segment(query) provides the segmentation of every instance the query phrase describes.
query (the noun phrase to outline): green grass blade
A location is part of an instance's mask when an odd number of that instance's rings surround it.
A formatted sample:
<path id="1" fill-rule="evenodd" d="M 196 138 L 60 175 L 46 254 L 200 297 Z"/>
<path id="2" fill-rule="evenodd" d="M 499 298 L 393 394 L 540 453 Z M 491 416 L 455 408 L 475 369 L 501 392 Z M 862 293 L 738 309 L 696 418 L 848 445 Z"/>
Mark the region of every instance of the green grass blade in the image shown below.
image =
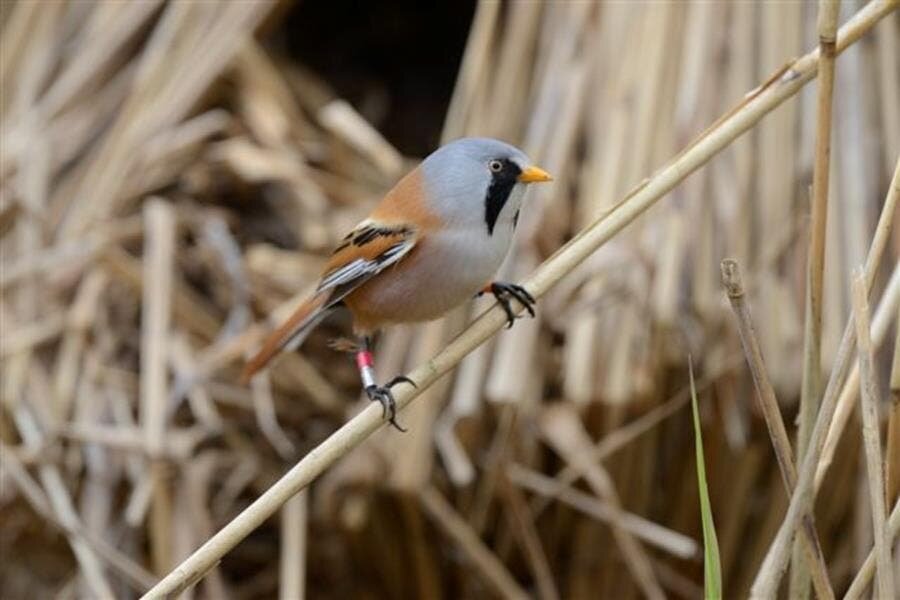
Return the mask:
<path id="1" fill-rule="evenodd" d="M 689 357 L 689 369 L 695 441 L 699 494 L 704 545 L 704 599 L 719 600 L 723 597 L 722 592 L 722 580 L 719 549 L 708 492 L 702 438 L 692 362 Z"/>

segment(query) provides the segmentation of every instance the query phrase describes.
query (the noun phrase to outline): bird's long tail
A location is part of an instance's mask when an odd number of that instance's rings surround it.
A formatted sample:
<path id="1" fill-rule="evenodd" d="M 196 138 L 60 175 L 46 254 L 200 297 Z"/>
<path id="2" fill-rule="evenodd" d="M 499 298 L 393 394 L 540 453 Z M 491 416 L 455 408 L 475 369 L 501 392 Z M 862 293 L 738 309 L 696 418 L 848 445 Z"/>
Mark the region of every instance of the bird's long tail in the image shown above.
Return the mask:
<path id="1" fill-rule="evenodd" d="M 246 385 L 253 376 L 267 365 L 273 357 L 283 350 L 294 350 L 299 347 L 312 330 L 329 314 L 337 308 L 334 304 L 328 303 L 330 294 L 317 294 L 303 303 L 285 322 L 267 337 L 258 351 L 245 365 L 240 378 L 242 384 Z"/>

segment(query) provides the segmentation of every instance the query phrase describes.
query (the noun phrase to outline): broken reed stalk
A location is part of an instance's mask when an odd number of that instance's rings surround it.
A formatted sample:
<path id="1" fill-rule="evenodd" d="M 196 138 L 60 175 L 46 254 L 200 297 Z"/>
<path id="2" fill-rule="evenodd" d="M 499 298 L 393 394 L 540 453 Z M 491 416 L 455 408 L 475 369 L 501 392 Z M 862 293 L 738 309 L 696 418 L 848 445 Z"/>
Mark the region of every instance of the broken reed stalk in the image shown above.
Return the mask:
<path id="1" fill-rule="evenodd" d="M 867 470 L 872 517 L 874 545 L 877 568 L 877 581 L 878 598 L 894 598 L 893 587 L 893 577 L 890 554 L 890 536 L 885 524 L 886 519 L 884 473 L 882 461 L 878 407 L 879 397 L 874 364 L 874 355 L 870 332 L 869 306 L 867 297 L 868 293 L 864 272 L 860 269 L 856 269 L 852 286 L 853 310 L 856 326 L 860 380 L 860 411 L 862 415 L 862 428 Z"/>
<path id="2" fill-rule="evenodd" d="M 792 62 L 747 95 L 738 106 L 722 117 L 668 164 L 545 261 L 524 284 L 535 297 L 541 296 L 585 259 L 730 143 L 756 124 L 767 114 L 795 94 L 817 74 L 818 50 L 814 50 Z M 143 597 L 148 599 L 172 596 L 196 582 L 230 550 L 274 513 L 290 498 L 384 424 L 379 406 L 371 404 L 310 452 L 256 500 L 194 552 Z M 400 411 L 421 392 L 504 326 L 507 317 L 498 306 L 493 306 L 481 315 L 432 359 L 407 374 L 419 387 L 398 386 L 395 393 L 396 406 Z M 854 43 L 895 8 L 900 0 L 875 0 L 864 7 L 841 28 L 837 44 L 838 53 Z"/>
<path id="3" fill-rule="evenodd" d="M 760 346 L 755 333 L 749 306 L 746 300 L 738 262 L 732 259 L 727 259 L 721 262 L 722 280 L 736 317 L 741 342 L 751 373 L 788 497 L 792 494 L 796 485 L 797 475 L 788 434 L 783 421 L 776 396 L 767 373 Z M 828 571 L 817 535 L 812 514 L 804 516 L 803 534 L 799 539 L 800 549 L 809 569 L 815 590 L 819 598 L 834 598 L 828 575 Z"/>
<path id="4" fill-rule="evenodd" d="M 812 193 L 811 217 L 812 221 L 807 262 L 804 354 L 797 448 L 798 461 L 805 456 L 821 393 L 821 360 L 823 288 L 828 201 L 831 129 L 835 63 L 835 50 L 839 2 L 835 0 L 820 0 L 818 19 L 819 51 L 816 140 Z M 810 565 L 805 564 L 800 540 L 795 540 L 790 587 L 791 598 L 805 598 L 808 594 Z"/>
<path id="5" fill-rule="evenodd" d="M 801 517 L 811 509 L 817 489 L 816 484 L 819 463 L 837 406 L 844 381 L 848 374 L 854 348 L 854 320 L 851 312 L 843 333 L 835 358 L 830 378 L 826 387 L 811 436 L 809 451 L 802 461 L 798 473 L 797 485 L 782 523 L 757 574 L 751 589 L 751 598 L 769 598 L 775 595 L 786 565 L 786 552 Z M 866 288 L 870 291 L 891 230 L 893 213 L 898 193 L 900 165 L 898 160 L 898 168 L 895 172 L 865 263 Z M 892 8 L 896 8 L 898 2 L 892 2 Z"/>
<path id="6" fill-rule="evenodd" d="M 796 468 L 793 462 L 793 455 L 788 434 L 783 421 L 776 396 L 767 373 L 750 312 L 750 308 L 745 299 L 745 293 L 739 266 L 735 259 L 726 259 L 721 262 L 722 281 L 737 321 L 739 335 L 744 352 L 757 392 L 760 404 L 771 439 L 778 464 L 786 487 L 790 490 L 796 482 Z"/>

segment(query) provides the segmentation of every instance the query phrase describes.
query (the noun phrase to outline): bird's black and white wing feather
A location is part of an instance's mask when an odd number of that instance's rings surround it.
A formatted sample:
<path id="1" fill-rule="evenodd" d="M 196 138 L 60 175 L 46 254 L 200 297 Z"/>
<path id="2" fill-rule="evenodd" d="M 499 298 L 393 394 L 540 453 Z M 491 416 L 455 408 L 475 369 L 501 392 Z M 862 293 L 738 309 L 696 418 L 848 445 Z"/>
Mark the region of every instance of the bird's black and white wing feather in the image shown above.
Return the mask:
<path id="1" fill-rule="evenodd" d="M 344 238 L 327 263 L 322 277 L 314 295 L 306 301 L 277 329 L 269 335 L 256 355 L 249 360 L 242 375 L 242 380 L 246 381 L 262 368 L 280 351 L 297 349 L 312 329 L 349 294 L 374 276 L 403 259 L 415 246 L 417 238 L 415 227 L 407 225 L 387 225 L 365 221 Z"/>

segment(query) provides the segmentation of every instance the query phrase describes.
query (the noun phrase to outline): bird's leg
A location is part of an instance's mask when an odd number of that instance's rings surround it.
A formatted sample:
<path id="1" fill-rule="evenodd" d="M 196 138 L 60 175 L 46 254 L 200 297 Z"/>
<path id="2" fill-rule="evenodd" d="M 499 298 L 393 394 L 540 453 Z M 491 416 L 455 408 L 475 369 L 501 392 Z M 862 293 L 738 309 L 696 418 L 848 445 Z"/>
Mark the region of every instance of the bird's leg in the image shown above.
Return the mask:
<path id="1" fill-rule="evenodd" d="M 493 294 L 498 302 L 504 310 L 507 316 L 507 328 L 511 328 L 516 318 L 516 316 L 511 305 L 511 299 L 514 298 L 522 304 L 531 317 L 535 316 L 534 306 L 536 302 L 535 298 L 522 286 L 515 284 L 500 282 L 492 282 L 479 292 L 478 296 L 488 293 Z"/>
<path id="2" fill-rule="evenodd" d="M 371 350 L 371 339 L 367 336 L 363 338 L 361 347 L 356 353 L 356 361 L 364 390 L 371 401 L 378 401 L 383 409 L 383 418 L 387 418 L 390 424 L 402 432 L 407 431 L 396 420 L 396 404 L 390 387 L 404 381 L 415 387 L 415 382 L 404 376 L 396 377 L 383 386 L 377 385 L 376 381 L 373 356 Z"/>

